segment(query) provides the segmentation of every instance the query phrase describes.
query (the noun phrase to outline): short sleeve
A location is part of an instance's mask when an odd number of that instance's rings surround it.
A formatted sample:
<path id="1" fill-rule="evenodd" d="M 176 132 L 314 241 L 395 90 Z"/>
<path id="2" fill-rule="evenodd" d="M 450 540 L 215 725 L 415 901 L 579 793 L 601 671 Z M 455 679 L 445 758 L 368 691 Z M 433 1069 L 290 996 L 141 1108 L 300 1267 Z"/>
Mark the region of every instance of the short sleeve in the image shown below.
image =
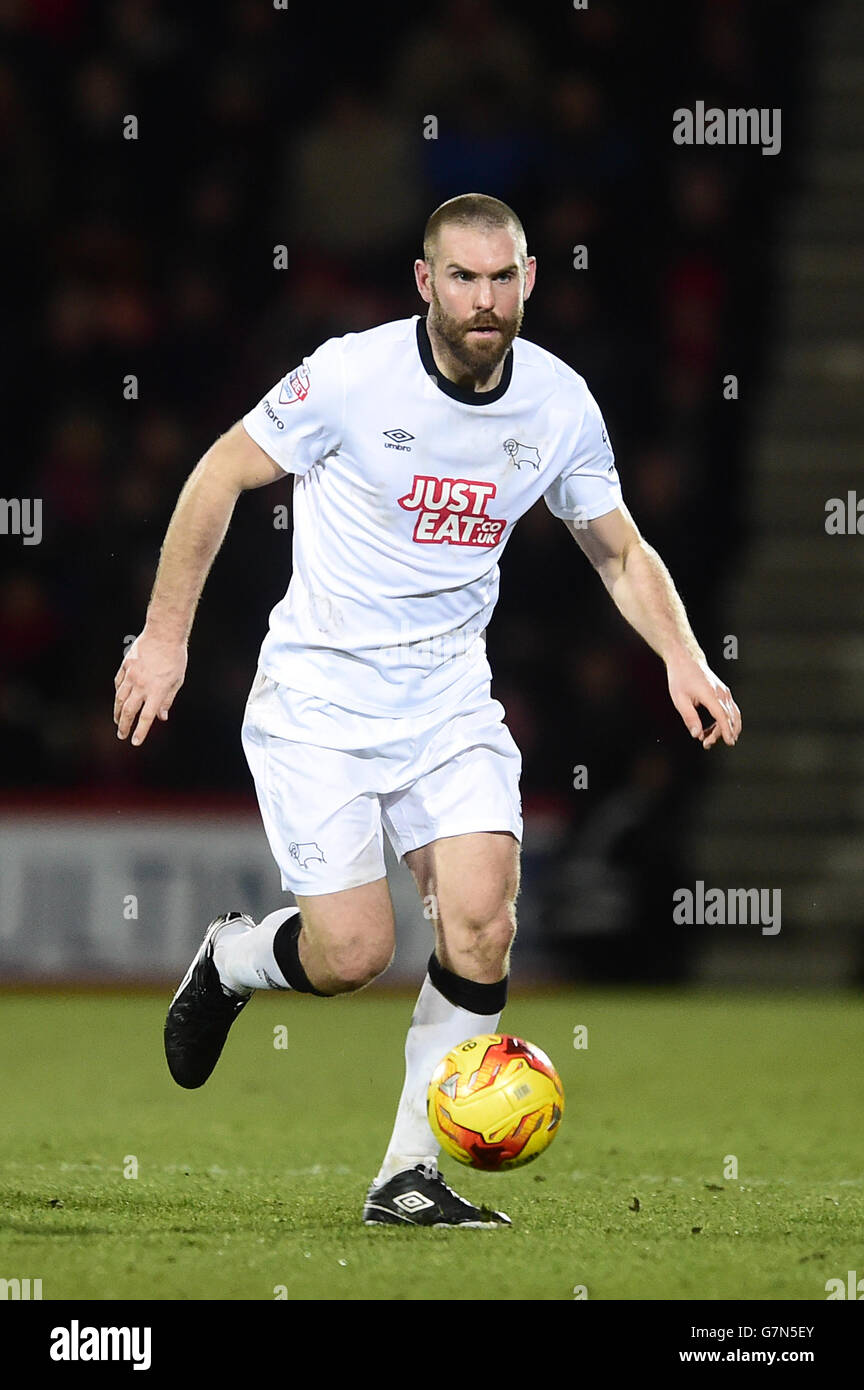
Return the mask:
<path id="1" fill-rule="evenodd" d="M 243 426 L 254 441 L 285 471 L 303 475 L 341 444 L 344 395 L 343 366 L 341 340 L 334 338 L 324 343 L 273 387 L 261 401 L 242 418 Z"/>
<path id="2" fill-rule="evenodd" d="M 614 455 L 602 415 L 592 395 L 585 387 L 586 405 L 572 456 L 553 483 L 544 494 L 544 499 L 552 514 L 564 520 L 591 520 L 616 509 L 622 502 L 622 493 Z"/>

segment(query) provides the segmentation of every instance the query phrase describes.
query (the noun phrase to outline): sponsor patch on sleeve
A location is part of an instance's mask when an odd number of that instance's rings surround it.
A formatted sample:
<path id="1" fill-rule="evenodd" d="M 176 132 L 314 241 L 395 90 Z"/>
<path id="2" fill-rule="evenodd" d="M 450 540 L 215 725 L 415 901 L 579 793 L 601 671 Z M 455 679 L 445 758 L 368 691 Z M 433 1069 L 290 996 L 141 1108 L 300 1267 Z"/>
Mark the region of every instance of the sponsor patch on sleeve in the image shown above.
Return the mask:
<path id="1" fill-rule="evenodd" d="M 291 404 L 305 400 L 309 392 L 310 384 L 310 373 L 306 364 L 302 364 L 287 374 L 280 385 L 279 404 Z"/>

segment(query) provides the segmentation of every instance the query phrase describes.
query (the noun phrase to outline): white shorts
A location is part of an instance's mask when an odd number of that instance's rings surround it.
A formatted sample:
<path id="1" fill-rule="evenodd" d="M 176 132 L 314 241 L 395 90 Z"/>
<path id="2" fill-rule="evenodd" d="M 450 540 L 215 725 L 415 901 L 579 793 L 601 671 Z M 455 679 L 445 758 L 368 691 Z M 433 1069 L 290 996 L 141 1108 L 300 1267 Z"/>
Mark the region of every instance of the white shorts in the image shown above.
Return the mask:
<path id="1" fill-rule="evenodd" d="M 520 752 L 503 721 L 504 707 L 491 697 L 487 679 L 458 708 L 396 718 L 359 714 L 286 687 L 259 669 L 247 703 L 242 732 L 243 747 L 253 776 L 264 825 L 284 888 L 298 895 L 318 895 L 358 886 L 385 877 L 383 831 L 399 857 L 438 838 L 479 831 L 510 831 L 521 843 Z"/>

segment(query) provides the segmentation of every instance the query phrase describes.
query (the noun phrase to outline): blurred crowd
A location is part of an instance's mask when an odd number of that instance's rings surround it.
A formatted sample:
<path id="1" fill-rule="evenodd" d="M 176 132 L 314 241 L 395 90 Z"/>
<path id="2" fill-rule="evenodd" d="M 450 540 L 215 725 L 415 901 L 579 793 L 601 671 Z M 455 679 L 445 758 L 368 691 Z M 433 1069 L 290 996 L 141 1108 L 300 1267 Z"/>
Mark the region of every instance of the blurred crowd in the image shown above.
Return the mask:
<path id="1" fill-rule="evenodd" d="M 0 0 L 0 154 L 10 213 L 3 226 L 9 356 L 5 495 L 43 498 L 42 544 L 0 536 L 0 750 L 6 787 L 249 792 L 238 723 L 268 615 L 290 578 L 290 531 L 273 529 L 273 505 L 290 502 L 290 481 L 244 497 L 206 590 L 191 643 L 189 674 L 171 720 L 138 752 L 117 743 L 111 716 L 114 671 L 143 618 L 164 531 L 183 480 L 210 443 L 323 338 L 423 311 L 411 275 L 426 216 L 442 200 L 468 190 L 493 193 L 518 210 L 540 270 L 522 330 L 585 376 L 607 419 L 629 508 L 671 569 L 711 662 L 722 666 L 717 598 L 745 534 L 747 430 L 770 357 L 773 301 L 771 263 L 796 156 L 769 159 L 752 149 L 673 145 L 672 110 L 685 105 L 784 107 L 784 150 L 791 150 L 806 91 L 803 5 L 720 0 L 641 6 L 599 0 L 528 7 L 491 0 L 445 0 L 437 6 L 314 7 L 225 0 L 187 9 L 151 0 Z M 541 503 L 519 525 L 503 559 L 501 604 L 488 634 L 496 691 L 523 752 L 525 812 L 577 846 L 606 831 L 608 850 L 657 818 L 678 816 L 697 775 L 690 742 L 667 698 L 662 665 L 625 626 L 571 539 Z M 739 377 L 739 400 L 723 399 L 724 374 Z M 588 765 L 589 789 L 573 790 L 574 765 Z M 574 247 L 585 245 L 588 268 L 574 269 Z M 287 268 L 273 269 L 277 245 L 287 247 Z"/>

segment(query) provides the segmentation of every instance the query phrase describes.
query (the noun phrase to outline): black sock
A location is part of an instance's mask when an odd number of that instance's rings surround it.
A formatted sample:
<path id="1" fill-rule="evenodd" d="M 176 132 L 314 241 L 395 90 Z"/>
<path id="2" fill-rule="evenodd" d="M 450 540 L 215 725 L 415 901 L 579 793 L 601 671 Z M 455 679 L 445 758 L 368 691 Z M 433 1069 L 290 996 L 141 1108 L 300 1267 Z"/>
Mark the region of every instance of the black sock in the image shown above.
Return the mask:
<path id="1" fill-rule="evenodd" d="M 509 974 L 500 981 L 489 984 L 475 982 L 459 976 L 442 965 L 433 952 L 428 964 L 428 973 L 432 984 L 448 1002 L 471 1013 L 490 1016 L 501 1012 L 506 1004 L 508 992 Z"/>
<path id="2" fill-rule="evenodd" d="M 302 926 L 301 915 L 297 913 L 281 925 L 276 932 L 273 939 L 273 954 L 281 972 L 292 990 L 324 997 L 330 997 L 312 985 L 299 958 L 298 939 Z"/>

